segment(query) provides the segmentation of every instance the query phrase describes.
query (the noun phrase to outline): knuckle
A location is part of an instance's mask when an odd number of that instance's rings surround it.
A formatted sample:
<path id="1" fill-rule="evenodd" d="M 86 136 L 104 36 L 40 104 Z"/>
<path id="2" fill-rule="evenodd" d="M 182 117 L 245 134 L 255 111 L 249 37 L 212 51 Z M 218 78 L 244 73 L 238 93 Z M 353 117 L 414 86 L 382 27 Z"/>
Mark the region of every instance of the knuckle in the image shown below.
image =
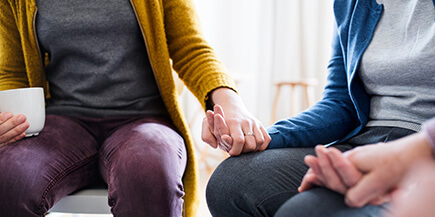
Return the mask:
<path id="1" fill-rule="evenodd" d="M 235 139 L 234 137 L 234 142 L 237 144 L 243 144 L 245 142 L 244 138 L 240 137 L 236 137 Z"/>
<path id="2" fill-rule="evenodd" d="M 343 162 L 333 162 L 334 169 L 335 167 L 337 170 L 342 171 L 348 168 L 347 167 Z"/>
<path id="3" fill-rule="evenodd" d="M 265 142 L 270 143 L 271 142 L 271 138 L 268 134 L 265 138 Z"/>
<path id="4" fill-rule="evenodd" d="M 257 139 L 256 143 L 258 147 L 264 144 L 265 140 L 262 138 L 258 138 L 260 139 Z"/>
<path id="5" fill-rule="evenodd" d="M 241 122 L 237 119 L 233 118 L 230 118 L 225 121 L 229 124 L 227 125 L 237 125 L 235 124 L 239 125 L 240 123 Z"/>
<path id="6" fill-rule="evenodd" d="M 2 135 L 0 139 L 0 143 L 5 144 L 6 144 L 10 143 L 13 138 L 13 137 L 7 134 L 3 134 L 5 135 Z"/>
<path id="7" fill-rule="evenodd" d="M 201 137 L 202 141 L 207 142 L 208 140 L 208 139 L 205 135 L 201 135 Z"/>

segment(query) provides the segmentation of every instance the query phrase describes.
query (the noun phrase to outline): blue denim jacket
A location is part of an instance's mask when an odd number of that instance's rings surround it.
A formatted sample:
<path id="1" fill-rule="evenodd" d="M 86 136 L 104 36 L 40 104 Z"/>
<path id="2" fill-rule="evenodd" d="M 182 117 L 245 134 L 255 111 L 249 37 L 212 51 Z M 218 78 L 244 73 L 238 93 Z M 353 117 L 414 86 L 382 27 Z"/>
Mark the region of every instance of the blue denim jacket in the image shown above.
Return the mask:
<path id="1" fill-rule="evenodd" d="M 318 144 L 331 144 L 345 141 L 355 135 L 366 125 L 368 121 L 370 102 L 370 98 L 365 90 L 360 77 L 356 75 L 361 58 L 371 40 L 377 24 L 379 22 L 383 9 L 382 5 L 377 4 L 376 0 L 335 0 L 334 5 L 335 27 L 332 43 L 332 56 L 328 66 L 328 72 L 327 83 L 324 90 L 322 100 L 298 115 L 278 122 L 267 129 L 272 139 L 268 148 L 301 147 L 307 147 L 314 146 Z"/>

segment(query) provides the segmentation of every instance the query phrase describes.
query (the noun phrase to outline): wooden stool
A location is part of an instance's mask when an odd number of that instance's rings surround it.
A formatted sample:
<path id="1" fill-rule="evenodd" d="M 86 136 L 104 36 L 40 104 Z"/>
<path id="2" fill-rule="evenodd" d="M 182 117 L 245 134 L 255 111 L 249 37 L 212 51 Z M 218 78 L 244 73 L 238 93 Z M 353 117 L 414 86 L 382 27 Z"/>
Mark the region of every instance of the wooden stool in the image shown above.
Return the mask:
<path id="1" fill-rule="evenodd" d="M 275 82 L 273 85 L 277 87 L 276 92 L 274 98 L 272 110 L 271 115 L 271 124 L 273 124 L 276 120 L 276 115 L 278 108 L 279 101 L 279 97 L 281 92 L 281 88 L 287 86 L 291 87 L 290 88 L 290 100 L 291 104 L 290 111 L 290 115 L 295 115 L 296 113 L 296 109 L 294 108 L 296 103 L 295 100 L 295 91 L 296 87 L 300 87 L 303 89 L 304 97 L 305 101 L 307 102 L 307 106 L 305 107 L 308 107 L 314 104 L 314 96 L 313 87 L 318 84 L 317 80 L 313 79 L 302 79 L 304 80 L 290 81 L 283 81 Z"/>

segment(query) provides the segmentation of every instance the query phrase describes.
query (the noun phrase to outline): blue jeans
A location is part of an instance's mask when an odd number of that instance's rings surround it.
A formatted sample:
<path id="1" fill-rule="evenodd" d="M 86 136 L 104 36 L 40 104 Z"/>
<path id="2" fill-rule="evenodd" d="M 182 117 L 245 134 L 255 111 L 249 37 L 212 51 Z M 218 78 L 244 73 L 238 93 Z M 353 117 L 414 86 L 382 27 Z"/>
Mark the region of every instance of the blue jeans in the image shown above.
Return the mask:
<path id="1" fill-rule="evenodd" d="M 350 216 L 354 217 L 365 216 L 378 216 L 385 206 L 372 206 L 359 209 L 350 209 L 344 203 L 343 196 L 322 188 L 317 188 L 302 194 L 298 194 L 297 189 L 308 168 L 303 161 L 304 155 L 314 154 L 314 148 L 288 148 L 284 149 L 269 149 L 262 152 L 250 153 L 228 158 L 219 165 L 211 177 L 207 186 L 206 193 L 207 204 L 211 213 L 215 217 L 269 217 L 273 216 L 282 217 L 286 216 L 299 217 L 329 217 Z M 346 151 L 360 145 L 390 141 L 413 133 L 413 131 L 399 128 L 383 127 L 371 127 L 363 130 L 360 134 L 349 140 L 344 144 L 334 145 L 342 151 Z"/>
<path id="2" fill-rule="evenodd" d="M 87 118 L 77 118 L 52 115 L 47 115 L 46 124 L 39 136 L 24 139 L 0 148 L 0 216 L 21 217 L 41 217 L 58 201 L 63 197 L 79 189 L 105 181 L 108 186 L 109 195 L 108 202 L 114 215 L 118 217 L 166 216 L 181 216 L 183 205 L 183 185 L 181 180 L 186 166 L 186 151 L 183 138 L 176 132 L 168 120 L 155 117 L 147 117 L 105 118 L 101 119 Z"/>

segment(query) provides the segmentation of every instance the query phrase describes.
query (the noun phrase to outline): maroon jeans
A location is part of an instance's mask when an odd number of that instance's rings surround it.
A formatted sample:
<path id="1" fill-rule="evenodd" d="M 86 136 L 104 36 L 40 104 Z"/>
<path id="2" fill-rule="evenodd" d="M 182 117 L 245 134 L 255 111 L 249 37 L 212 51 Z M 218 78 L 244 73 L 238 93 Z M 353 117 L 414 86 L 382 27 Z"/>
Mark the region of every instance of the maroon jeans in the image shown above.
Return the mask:
<path id="1" fill-rule="evenodd" d="M 39 136 L 24 139 L 0 148 L 0 216 L 17 217 L 41 217 L 58 201 L 63 197 L 81 188 L 93 185 L 103 180 L 107 183 L 109 192 L 108 202 L 115 217 L 172 216 L 182 216 L 184 190 L 181 180 L 186 166 L 186 151 L 183 138 L 178 134 L 168 120 L 153 117 L 106 118 L 102 119 L 63 117 L 65 116 L 47 115 L 46 124 Z"/>

